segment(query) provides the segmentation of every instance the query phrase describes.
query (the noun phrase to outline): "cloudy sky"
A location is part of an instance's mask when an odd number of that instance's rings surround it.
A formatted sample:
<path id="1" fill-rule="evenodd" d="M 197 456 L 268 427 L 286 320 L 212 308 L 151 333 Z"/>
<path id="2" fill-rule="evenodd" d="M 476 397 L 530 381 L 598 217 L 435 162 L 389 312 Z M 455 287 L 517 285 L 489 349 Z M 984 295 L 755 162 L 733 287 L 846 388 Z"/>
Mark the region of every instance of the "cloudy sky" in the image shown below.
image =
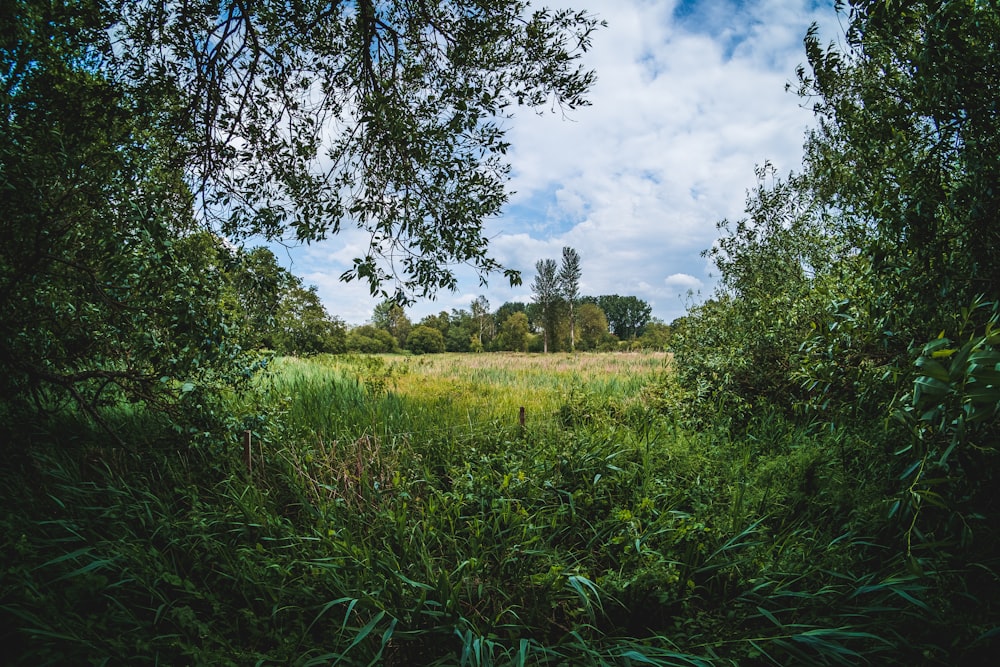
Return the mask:
<path id="1" fill-rule="evenodd" d="M 467 307 L 479 295 L 485 295 L 494 310 L 507 301 L 530 301 L 535 262 L 542 258 L 560 259 L 562 246 L 574 247 L 581 257 L 583 295 L 617 294 L 638 296 L 653 305 L 653 315 L 668 323 L 685 312 L 691 290 L 698 301 L 713 290 L 712 267 L 699 254 L 716 239 L 718 220 L 741 218 L 747 191 L 754 185 L 754 167 L 768 159 L 784 174 L 799 167 L 805 129 L 812 123 L 811 114 L 785 86 L 805 59 L 802 40 L 811 22 L 819 23 L 822 35 L 834 35 L 838 24 L 832 0 L 537 0 L 533 5 L 570 6 L 591 11 L 609 24 L 595 35 L 584 63 L 597 71 L 598 81 L 590 97 L 594 105 L 563 115 L 522 110 L 511 123 L 512 196 L 502 216 L 486 223 L 493 254 L 503 265 L 522 270 L 524 285 L 514 289 L 498 274 L 483 288 L 473 272 L 463 273 L 458 291 L 416 304 L 406 311 L 415 322 L 427 314 Z M 364 284 L 339 282 L 338 278 L 365 243 L 348 233 L 319 244 L 278 252 L 291 271 L 316 287 L 329 312 L 354 325 L 368 321 L 376 302 Z"/>

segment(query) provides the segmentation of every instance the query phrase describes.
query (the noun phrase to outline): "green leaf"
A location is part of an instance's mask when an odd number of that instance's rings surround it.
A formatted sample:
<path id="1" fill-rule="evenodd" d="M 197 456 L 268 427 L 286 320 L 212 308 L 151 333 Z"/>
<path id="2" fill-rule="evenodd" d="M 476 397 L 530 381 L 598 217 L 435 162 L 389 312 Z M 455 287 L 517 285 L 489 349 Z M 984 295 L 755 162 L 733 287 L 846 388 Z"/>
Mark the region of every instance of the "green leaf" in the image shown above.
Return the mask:
<path id="1" fill-rule="evenodd" d="M 925 375 L 946 383 L 950 381 L 951 377 L 948 370 L 944 366 L 937 362 L 924 357 L 918 360 L 917 365 Z"/>

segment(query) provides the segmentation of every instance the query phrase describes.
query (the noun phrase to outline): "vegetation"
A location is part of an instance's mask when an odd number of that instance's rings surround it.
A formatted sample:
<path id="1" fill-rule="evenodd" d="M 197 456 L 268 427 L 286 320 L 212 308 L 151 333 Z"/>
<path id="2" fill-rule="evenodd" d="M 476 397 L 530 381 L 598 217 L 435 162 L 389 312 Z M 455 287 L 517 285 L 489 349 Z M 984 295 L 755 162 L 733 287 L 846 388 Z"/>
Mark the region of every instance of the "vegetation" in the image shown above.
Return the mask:
<path id="1" fill-rule="evenodd" d="M 796 87 L 819 117 L 801 171 L 781 178 L 765 163 L 741 221 L 721 223 L 722 237 L 707 253 L 722 275 L 717 294 L 668 327 L 632 296 L 575 297 L 575 258 L 540 263 L 539 304 L 503 304 L 491 317 L 486 300 L 411 324 L 397 298 L 379 305 L 371 324 L 347 331 L 268 251 L 236 249 L 204 224 L 239 235 L 288 229 L 308 240 L 336 230 L 347 211 L 373 234 L 373 247 L 350 274 L 382 289 L 381 253 L 401 257 L 399 293 L 448 287 L 450 259 L 492 269 L 478 225 L 502 203 L 502 131 L 491 123 L 514 101 L 580 103 L 592 77 L 573 63 L 596 23 L 584 14 L 539 12 L 527 18 L 520 3 L 313 4 L 243 3 L 19 3 L 2 43 L 4 234 L 0 246 L 0 639 L 12 664 L 763 665 L 988 665 L 1000 643 L 1000 540 L 995 519 L 1000 406 L 1000 302 L 998 249 L 1000 13 L 988 2 L 857 0 L 843 6 L 844 40 L 824 48 L 811 29 Z M 330 148 L 340 171 L 319 182 L 311 171 L 324 118 L 355 128 Z M 323 81 L 320 109 L 309 103 L 313 76 Z M 576 348 L 575 354 L 526 355 L 524 350 Z M 622 353 L 634 344 L 673 351 Z M 289 133 L 266 131 L 279 118 Z"/>

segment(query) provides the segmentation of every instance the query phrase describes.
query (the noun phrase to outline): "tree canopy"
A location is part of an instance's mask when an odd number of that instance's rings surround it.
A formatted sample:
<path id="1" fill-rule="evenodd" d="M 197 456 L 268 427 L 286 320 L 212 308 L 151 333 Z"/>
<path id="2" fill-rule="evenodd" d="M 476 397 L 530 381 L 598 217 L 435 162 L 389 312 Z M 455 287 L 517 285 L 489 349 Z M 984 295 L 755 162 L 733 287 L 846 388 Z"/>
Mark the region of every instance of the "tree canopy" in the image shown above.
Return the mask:
<path id="1" fill-rule="evenodd" d="M 201 214 L 217 222 L 226 235 L 292 236 L 313 242 L 352 224 L 370 233 L 370 245 L 343 277 L 368 280 L 374 293 L 394 282 L 402 293 L 424 295 L 455 286 L 453 263 L 468 263 L 485 272 L 502 268 L 488 256 L 481 221 L 498 213 L 506 199 L 505 124 L 515 105 L 578 107 L 595 77 L 576 62 L 599 22 L 581 11 L 533 9 L 524 1 L 379 2 L 212 2 L 117 2 L 90 13 L 101 30 L 88 45 L 94 69 L 131 94 L 156 123 L 171 127 L 174 155 L 196 193 Z"/>

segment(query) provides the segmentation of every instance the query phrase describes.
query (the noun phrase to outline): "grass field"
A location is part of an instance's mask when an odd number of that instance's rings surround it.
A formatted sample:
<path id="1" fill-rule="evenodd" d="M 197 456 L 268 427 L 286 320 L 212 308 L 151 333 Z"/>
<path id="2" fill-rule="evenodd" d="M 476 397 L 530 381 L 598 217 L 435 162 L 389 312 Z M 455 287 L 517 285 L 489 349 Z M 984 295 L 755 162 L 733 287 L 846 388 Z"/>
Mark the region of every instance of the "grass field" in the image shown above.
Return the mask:
<path id="1" fill-rule="evenodd" d="M 866 466 L 863 442 L 793 429 L 778 418 L 762 414 L 753 438 L 735 442 L 722 430 L 687 431 L 661 406 L 669 360 L 664 354 L 483 355 L 277 358 L 268 373 L 225 405 L 230 432 L 179 452 L 153 421 L 138 424 L 133 454 L 106 446 L 97 431 L 79 448 L 60 448 L 18 460 L 1 479 L 13 510 L 3 520 L 2 637 L 24 664 L 324 664 L 598 665 L 853 664 L 864 660 L 906 660 L 893 624 L 905 618 L 910 632 L 921 633 L 914 583 L 871 576 L 880 548 L 850 528 L 878 510 L 878 499 L 859 496 L 855 482 Z M 248 471 L 241 444 L 244 431 L 252 432 L 252 467 Z"/>

